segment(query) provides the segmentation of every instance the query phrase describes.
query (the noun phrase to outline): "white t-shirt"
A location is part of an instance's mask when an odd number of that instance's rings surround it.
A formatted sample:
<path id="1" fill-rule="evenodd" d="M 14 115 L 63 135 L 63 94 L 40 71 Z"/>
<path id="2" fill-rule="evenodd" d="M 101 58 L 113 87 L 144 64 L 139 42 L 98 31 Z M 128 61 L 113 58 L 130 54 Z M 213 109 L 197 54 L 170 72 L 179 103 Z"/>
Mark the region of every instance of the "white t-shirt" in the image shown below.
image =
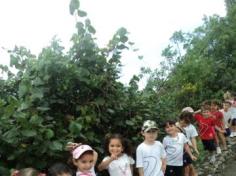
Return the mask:
<path id="1" fill-rule="evenodd" d="M 191 124 L 187 125 L 189 126 L 184 127 L 185 133 L 188 140 L 188 144 L 191 145 L 192 145 L 191 140 L 193 138 L 198 136 L 197 130 L 196 130 L 195 126 L 194 126 Z"/>
<path id="2" fill-rule="evenodd" d="M 76 171 L 78 172 L 76 172 L 76 176 L 96 176 L 95 171 L 93 166 L 89 171 L 85 172 Z"/>
<path id="3" fill-rule="evenodd" d="M 137 148 L 136 153 L 136 166 L 137 168 L 141 168 L 142 167 L 144 171 L 144 176 L 162 176 L 164 175 L 161 169 L 162 164 L 162 160 L 160 159 L 165 159 L 166 157 L 166 153 L 163 146 L 159 141 L 155 141 L 155 143 L 151 145 L 145 144 L 144 142 L 140 144 Z"/>
<path id="4" fill-rule="evenodd" d="M 165 148 L 166 153 L 167 165 L 172 166 L 183 166 L 183 158 L 184 144 L 188 142 L 188 140 L 183 133 L 178 133 L 176 137 L 166 136 L 163 140 L 164 150 Z"/>
<path id="5" fill-rule="evenodd" d="M 229 109 L 230 112 L 232 116 L 231 115 L 231 119 L 236 119 L 236 107 L 231 106 Z"/>
<path id="6" fill-rule="evenodd" d="M 225 128 L 227 128 L 231 125 L 228 123 L 229 119 L 233 118 L 232 117 L 231 111 L 230 110 L 226 111 L 228 112 L 224 111 L 224 109 L 219 110 L 223 113 L 224 120 L 225 126 Z"/>
<path id="7" fill-rule="evenodd" d="M 132 171 L 131 173 L 130 165 L 133 165 L 134 164 L 134 160 L 126 154 L 121 155 L 118 159 L 112 161 L 108 166 L 108 169 L 107 167 L 110 176 L 132 176 Z M 103 159 L 103 161 L 109 160 L 110 156 L 108 156 Z"/>

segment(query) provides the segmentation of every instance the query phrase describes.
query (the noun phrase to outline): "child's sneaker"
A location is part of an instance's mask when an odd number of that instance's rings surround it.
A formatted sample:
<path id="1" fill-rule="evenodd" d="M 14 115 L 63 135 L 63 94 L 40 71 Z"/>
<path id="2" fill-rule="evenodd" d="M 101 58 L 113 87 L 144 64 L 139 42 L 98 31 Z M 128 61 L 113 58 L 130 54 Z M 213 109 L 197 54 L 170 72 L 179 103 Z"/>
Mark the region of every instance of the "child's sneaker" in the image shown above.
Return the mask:
<path id="1" fill-rule="evenodd" d="M 216 153 L 219 154 L 223 153 L 221 152 L 221 148 L 219 147 L 216 148 Z"/>
<path id="2" fill-rule="evenodd" d="M 210 163 L 213 164 L 216 162 L 216 158 L 215 155 L 212 155 L 210 159 Z"/>
<path id="3" fill-rule="evenodd" d="M 234 137 L 234 132 L 231 132 L 230 136 L 231 138 Z"/>

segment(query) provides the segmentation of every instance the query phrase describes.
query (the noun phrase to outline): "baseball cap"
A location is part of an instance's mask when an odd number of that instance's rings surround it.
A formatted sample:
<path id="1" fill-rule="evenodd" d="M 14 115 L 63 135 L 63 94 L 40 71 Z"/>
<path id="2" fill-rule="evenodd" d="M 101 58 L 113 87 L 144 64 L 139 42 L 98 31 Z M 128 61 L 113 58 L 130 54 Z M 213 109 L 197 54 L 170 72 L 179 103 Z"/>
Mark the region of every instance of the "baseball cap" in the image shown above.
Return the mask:
<path id="1" fill-rule="evenodd" d="M 158 129 L 156 122 L 151 120 L 148 120 L 144 122 L 142 127 L 142 131 L 146 132 L 150 130 L 151 129 Z"/>
<path id="2" fill-rule="evenodd" d="M 73 150 L 72 155 L 74 159 L 78 159 L 84 152 L 89 151 L 93 151 L 93 149 L 88 145 L 82 145 L 78 146 L 76 149 Z"/>
<path id="3" fill-rule="evenodd" d="M 188 112 L 193 113 L 194 112 L 193 108 L 189 107 L 186 107 L 182 109 L 182 112 Z"/>

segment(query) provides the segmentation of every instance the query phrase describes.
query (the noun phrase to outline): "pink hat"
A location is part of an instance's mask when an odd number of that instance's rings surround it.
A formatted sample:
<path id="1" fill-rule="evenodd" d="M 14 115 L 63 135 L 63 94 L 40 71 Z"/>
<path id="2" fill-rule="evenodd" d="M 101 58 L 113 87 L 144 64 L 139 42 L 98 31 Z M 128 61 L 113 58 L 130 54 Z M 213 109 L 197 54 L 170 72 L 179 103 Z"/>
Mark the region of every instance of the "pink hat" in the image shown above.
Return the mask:
<path id="1" fill-rule="evenodd" d="M 189 107 L 186 107 L 182 109 L 182 112 L 188 112 L 193 113 L 194 112 L 193 108 Z"/>
<path id="2" fill-rule="evenodd" d="M 72 155 L 74 159 L 78 159 L 84 152 L 89 151 L 93 151 L 93 149 L 88 145 L 81 145 L 79 146 L 73 150 Z"/>

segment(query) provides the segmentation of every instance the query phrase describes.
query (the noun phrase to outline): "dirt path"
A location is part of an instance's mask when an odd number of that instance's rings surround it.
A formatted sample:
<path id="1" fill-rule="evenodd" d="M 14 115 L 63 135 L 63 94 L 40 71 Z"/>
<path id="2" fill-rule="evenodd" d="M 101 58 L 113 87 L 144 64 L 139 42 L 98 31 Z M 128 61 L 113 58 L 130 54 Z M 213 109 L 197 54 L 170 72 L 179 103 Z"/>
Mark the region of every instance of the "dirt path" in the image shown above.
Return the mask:
<path id="1" fill-rule="evenodd" d="M 234 161 L 228 163 L 227 166 L 224 171 L 224 176 L 235 176 L 236 174 L 236 159 L 232 160 Z"/>

